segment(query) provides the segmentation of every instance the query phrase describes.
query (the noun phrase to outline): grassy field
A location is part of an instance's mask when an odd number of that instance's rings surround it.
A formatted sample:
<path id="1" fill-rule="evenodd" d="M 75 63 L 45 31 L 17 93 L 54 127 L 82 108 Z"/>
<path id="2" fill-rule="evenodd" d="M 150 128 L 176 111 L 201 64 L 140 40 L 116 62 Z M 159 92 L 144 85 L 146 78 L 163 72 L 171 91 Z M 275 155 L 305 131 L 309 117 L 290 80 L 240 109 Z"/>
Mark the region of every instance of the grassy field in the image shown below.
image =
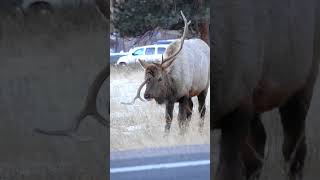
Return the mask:
<path id="1" fill-rule="evenodd" d="M 107 174 L 107 165 L 106 160 L 108 156 L 107 139 L 107 129 L 88 118 L 82 125 L 78 133 L 83 136 L 91 136 L 95 140 L 91 142 L 81 143 L 69 138 L 61 137 L 49 137 L 33 133 L 33 128 L 38 127 L 45 129 L 59 129 L 64 128 L 70 124 L 73 117 L 83 105 L 89 85 L 98 71 L 106 64 L 108 54 L 106 36 L 108 28 L 95 9 L 83 11 L 73 10 L 52 16 L 35 19 L 29 17 L 1 18 L 0 49 L 1 58 L 0 63 L 0 172 L 0 179 L 7 180 L 33 180 L 37 179 L 48 180 L 80 180 L 103 179 Z M 105 105 L 108 93 L 104 87 L 99 98 L 99 108 L 107 117 Z"/>
<path id="2" fill-rule="evenodd" d="M 136 94 L 137 89 L 144 79 L 144 73 L 141 67 L 139 66 L 120 68 L 111 67 L 110 86 L 110 108 L 111 112 L 110 117 L 111 124 L 110 131 L 110 145 L 111 151 L 141 148 L 153 147 L 170 146 L 190 144 L 210 144 L 210 135 L 209 130 L 210 124 L 209 120 L 210 116 L 210 108 L 209 104 L 210 94 L 208 94 L 206 102 L 207 110 L 205 121 L 205 127 L 202 135 L 198 131 L 198 123 L 200 118 L 197 109 L 198 108 L 197 97 L 193 98 L 194 106 L 193 114 L 189 129 L 185 136 L 180 136 L 177 121 L 178 104 L 175 105 L 174 113 L 174 117 L 169 137 L 165 138 L 163 137 L 164 133 L 165 119 L 165 107 L 161 105 L 156 104 L 155 101 L 147 102 L 136 101 L 135 105 L 124 105 L 120 102 L 130 102 Z M 145 88 L 145 86 L 140 93 L 142 97 Z"/>
<path id="3" fill-rule="evenodd" d="M 282 152 L 283 133 L 279 115 L 277 110 L 273 110 L 273 111 L 265 113 L 262 117 L 267 133 L 267 140 L 265 152 L 266 152 L 266 158 L 264 167 L 263 172 L 261 176 L 261 180 L 285 180 L 286 178 L 284 171 L 283 172 L 284 162 Z M 314 92 L 314 94 L 310 109 L 307 118 L 307 130 L 306 128 L 307 136 L 308 152 L 305 163 L 304 180 L 312 180 L 319 179 L 320 175 L 319 167 L 320 163 L 320 130 L 319 132 L 320 124 L 320 110 L 319 112 L 320 104 L 320 76 L 318 79 Z M 213 160 L 213 167 L 217 167 L 217 156 L 218 158 L 217 146 L 220 132 L 217 131 L 211 134 L 211 136 L 213 138 L 214 144 L 211 146 L 213 154 L 212 156 Z"/>

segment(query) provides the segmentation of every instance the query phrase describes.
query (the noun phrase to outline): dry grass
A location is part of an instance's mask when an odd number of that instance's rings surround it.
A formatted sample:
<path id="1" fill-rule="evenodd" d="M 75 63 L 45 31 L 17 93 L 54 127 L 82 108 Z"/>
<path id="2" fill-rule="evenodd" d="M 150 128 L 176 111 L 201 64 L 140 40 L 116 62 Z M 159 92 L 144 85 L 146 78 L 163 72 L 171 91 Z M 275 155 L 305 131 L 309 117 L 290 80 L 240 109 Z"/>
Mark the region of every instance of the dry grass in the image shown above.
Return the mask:
<path id="1" fill-rule="evenodd" d="M 209 104 L 209 100 L 210 94 L 208 95 L 206 103 L 207 109 L 205 120 L 205 127 L 202 135 L 198 131 L 198 123 L 200 118 L 197 110 L 198 106 L 197 99 L 193 97 L 194 107 L 192 118 L 188 132 L 185 136 L 179 135 L 179 128 L 177 124 L 177 120 L 178 104 L 175 105 L 174 113 L 174 117 L 169 137 L 165 138 L 163 137 L 164 133 L 165 119 L 164 114 L 165 110 L 164 106 L 160 106 L 153 101 L 151 102 L 142 102 L 138 100 L 136 101 L 135 105 L 124 105 L 119 102 L 130 102 L 135 95 L 138 87 L 145 77 L 141 67 L 117 68 L 111 67 L 110 86 L 110 97 L 111 111 L 110 118 L 111 122 L 110 135 L 111 143 L 110 145 L 111 151 L 139 148 L 153 147 L 170 146 L 190 144 L 210 144 L 210 136 L 209 129 L 210 125 L 209 118 L 210 111 Z M 143 87 L 141 94 L 142 96 L 145 89 Z"/>

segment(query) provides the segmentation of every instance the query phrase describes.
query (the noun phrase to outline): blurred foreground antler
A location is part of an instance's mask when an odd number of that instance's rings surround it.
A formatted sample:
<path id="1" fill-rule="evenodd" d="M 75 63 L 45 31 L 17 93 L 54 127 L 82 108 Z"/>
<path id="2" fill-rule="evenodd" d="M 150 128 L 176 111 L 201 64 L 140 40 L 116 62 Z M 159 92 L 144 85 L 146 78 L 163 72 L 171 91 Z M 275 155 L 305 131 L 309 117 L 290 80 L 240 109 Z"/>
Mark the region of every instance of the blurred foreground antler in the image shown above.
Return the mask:
<path id="1" fill-rule="evenodd" d="M 109 77 L 110 71 L 109 66 L 109 62 L 96 76 L 93 82 L 90 86 L 88 92 L 85 103 L 85 105 L 81 111 L 77 114 L 73 120 L 71 127 L 61 130 L 47 130 L 37 129 L 39 128 L 34 129 L 35 132 L 47 135 L 60 136 L 66 136 L 74 138 L 76 138 L 79 140 L 88 140 L 88 138 L 81 138 L 74 134 L 78 129 L 82 121 L 88 116 L 92 116 L 98 122 L 102 125 L 106 127 L 109 125 L 109 121 L 100 114 L 97 109 L 97 104 L 96 102 L 99 91 L 101 89 L 102 85 L 107 78 Z M 101 14 L 106 22 L 107 24 L 108 22 L 110 12 L 109 5 L 109 1 L 105 0 L 95 0 L 97 9 Z"/>

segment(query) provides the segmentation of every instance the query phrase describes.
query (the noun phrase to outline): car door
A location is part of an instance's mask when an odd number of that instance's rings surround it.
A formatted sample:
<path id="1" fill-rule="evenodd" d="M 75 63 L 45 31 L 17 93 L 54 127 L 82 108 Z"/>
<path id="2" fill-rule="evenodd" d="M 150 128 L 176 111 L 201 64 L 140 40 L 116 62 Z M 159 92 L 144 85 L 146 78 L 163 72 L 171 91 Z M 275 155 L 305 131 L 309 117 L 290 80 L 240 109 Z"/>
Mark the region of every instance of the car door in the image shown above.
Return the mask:
<path id="1" fill-rule="evenodd" d="M 161 62 L 162 56 L 166 49 L 165 47 L 158 47 L 157 49 L 157 53 L 155 58 L 157 59 L 154 61 L 158 62 Z"/>
<path id="2" fill-rule="evenodd" d="M 145 53 L 145 48 L 139 48 L 132 53 L 132 57 L 129 61 L 129 63 L 133 63 L 137 62 L 138 59 L 145 59 L 143 58 Z"/>
<path id="3" fill-rule="evenodd" d="M 162 56 L 163 52 L 164 53 L 166 49 L 166 47 L 158 47 L 157 50 L 157 54 L 161 56 Z"/>
<path id="4" fill-rule="evenodd" d="M 148 47 L 147 49 L 146 47 L 145 56 L 146 57 L 144 57 L 147 62 L 154 62 L 155 60 L 155 56 L 156 48 L 154 47 Z"/>

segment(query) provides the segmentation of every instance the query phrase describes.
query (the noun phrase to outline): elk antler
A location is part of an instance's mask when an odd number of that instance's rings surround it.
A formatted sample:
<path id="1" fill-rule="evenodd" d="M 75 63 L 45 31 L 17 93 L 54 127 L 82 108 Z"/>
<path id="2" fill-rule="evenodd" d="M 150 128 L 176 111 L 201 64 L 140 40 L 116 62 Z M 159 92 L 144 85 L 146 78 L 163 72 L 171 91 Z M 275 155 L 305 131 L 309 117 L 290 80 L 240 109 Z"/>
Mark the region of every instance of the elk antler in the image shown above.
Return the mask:
<path id="1" fill-rule="evenodd" d="M 84 140 L 88 140 L 88 138 L 81 138 L 74 134 L 78 129 L 80 125 L 84 118 L 88 116 L 92 116 L 95 119 L 102 125 L 107 127 L 109 125 L 109 121 L 102 116 L 97 110 L 96 101 L 98 93 L 103 83 L 109 76 L 110 72 L 109 68 L 110 64 L 107 64 L 102 71 L 98 73 L 93 82 L 90 86 L 88 92 L 85 105 L 81 111 L 75 117 L 73 123 L 69 128 L 62 130 L 44 130 L 37 128 L 34 129 L 35 132 L 47 135 L 62 136 L 66 136 L 76 138 L 82 141 Z M 103 17 L 106 23 L 108 23 L 108 20 L 110 16 L 110 4 L 109 6 L 110 1 L 104 0 L 95 0 L 96 7 L 98 11 Z M 110 108 L 109 111 L 110 113 Z"/>
<path id="2" fill-rule="evenodd" d="M 102 71 L 98 73 L 93 82 L 90 86 L 87 97 L 86 98 L 86 102 L 84 107 L 80 112 L 80 113 L 75 116 L 73 123 L 69 128 L 62 130 L 42 130 L 38 128 L 33 129 L 35 132 L 47 135 L 62 136 L 67 136 L 80 139 L 81 141 L 86 139 L 87 140 L 88 138 L 83 139 L 79 138 L 74 134 L 78 129 L 80 125 L 84 118 L 88 116 L 92 116 L 95 119 L 101 124 L 106 127 L 109 125 L 109 121 L 102 116 L 97 110 L 96 101 L 98 93 L 103 83 L 107 78 L 109 75 L 109 63 Z"/>
<path id="3" fill-rule="evenodd" d="M 161 65 L 163 61 L 163 53 L 162 55 L 161 62 L 160 63 L 154 62 L 151 63 L 154 64 L 158 66 L 162 66 Z"/>
<path id="4" fill-rule="evenodd" d="M 129 103 L 121 102 L 121 104 L 129 105 L 133 105 L 136 99 L 140 99 L 141 101 L 145 102 L 145 100 L 141 98 L 140 94 L 142 87 L 146 84 L 149 79 L 146 79 L 139 87 L 136 95 L 134 99 L 130 102 Z"/>
<path id="5" fill-rule="evenodd" d="M 188 32 L 188 27 L 191 22 L 190 20 L 189 23 L 181 10 L 180 13 L 181 11 L 181 15 L 184 21 L 184 31 L 182 36 L 180 40 L 180 46 L 178 50 L 173 54 L 168 57 L 167 57 L 164 59 L 162 59 L 161 66 L 164 66 L 164 68 L 169 67 L 172 62 L 173 62 L 175 57 L 181 52 L 183 45 L 185 39 Z M 165 66 L 164 65 L 165 63 L 169 63 Z"/>

